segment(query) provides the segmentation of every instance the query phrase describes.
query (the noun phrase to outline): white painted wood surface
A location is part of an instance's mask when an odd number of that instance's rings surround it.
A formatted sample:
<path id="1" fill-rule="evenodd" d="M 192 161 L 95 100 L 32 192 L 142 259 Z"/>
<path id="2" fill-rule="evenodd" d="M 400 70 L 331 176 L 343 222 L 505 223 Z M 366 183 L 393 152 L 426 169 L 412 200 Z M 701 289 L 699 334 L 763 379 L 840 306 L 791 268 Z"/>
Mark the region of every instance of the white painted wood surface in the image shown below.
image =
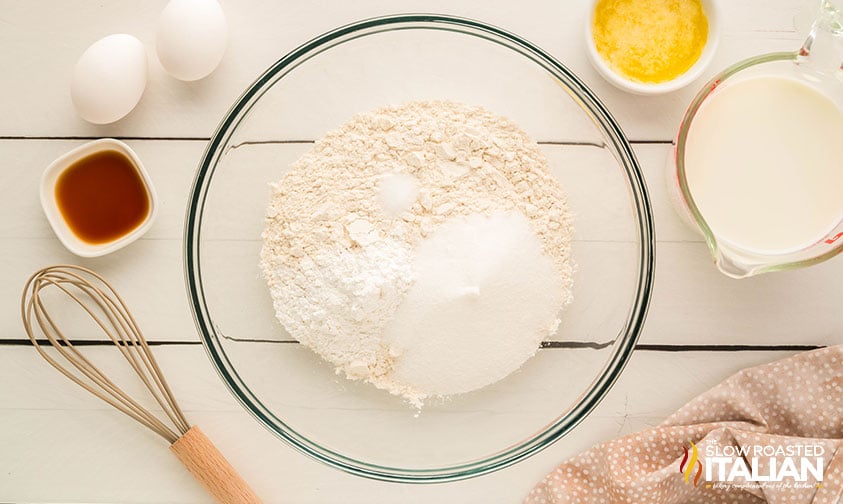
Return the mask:
<path id="1" fill-rule="evenodd" d="M 613 89 L 590 68 L 583 51 L 582 24 L 587 9 L 585 1 L 383 0 L 291 2 L 223 1 L 231 25 L 230 48 L 218 71 L 207 80 L 187 85 L 171 80 L 153 59 L 149 87 L 137 110 L 115 126 L 95 127 L 74 116 L 66 85 L 73 63 L 88 44 L 106 34 L 123 31 L 137 35 L 152 50 L 155 18 L 165 2 L 4 0 L 0 5 L 0 112 L 0 339 L 9 344 L 0 345 L 0 502 L 205 502 L 209 499 L 156 438 L 77 389 L 44 364 L 29 346 L 14 344 L 25 337 L 19 323 L 18 302 L 23 281 L 37 267 L 67 261 L 90 265 L 111 279 L 129 301 L 150 340 L 184 342 L 154 349 L 187 413 L 217 444 L 268 503 L 518 502 L 530 487 L 557 463 L 594 443 L 656 424 L 682 404 L 739 369 L 791 355 L 793 350 L 766 347 L 843 343 L 843 258 L 808 269 L 734 282 L 715 272 L 701 238 L 682 225 L 671 209 L 663 185 L 663 167 L 678 121 L 695 87 L 662 97 L 634 97 Z M 364 17 L 410 11 L 442 12 L 476 18 L 507 28 L 539 44 L 577 72 L 604 100 L 633 140 L 648 182 L 656 216 L 658 244 L 656 285 L 650 314 L 641 341 L 649 350 L 638 351 L 608 398 L 574 432 L 540 454 L 509 469 L 470 481 L 430 486 L 388 484 L 353 477 L 314 462 L 275 439 L 235 402 L 212 368 L 197 339 L 183 283 L 181 237 L 187 194 L 206 139 L 233 100 L 260 71 L 293 47 L 326 30 Z M 107 258 L 80 261 L 61 248 L 40 211 L 36 190 L 41 171 L 52 159 L 90 137 L 127 136 L 151 173 L 163 205 L 155 226 L 142 240 Z M 725 34 L 709 74 L 739 59 L 763 52 L 795 49 L 800 41 L 791 24 L 801 0 L 739 0 L 722 2 Z M 694 345 L 734 345 L 748 345 L 748 351 L 696 350 Z M 119 377 L 121 369 L 103 348 L 92 348 Z M 276 146 L 280 155 L 294 157 L 302 145 Z M 557 384 L 548 381 L 546 392 L 552 394 Z M 565 155 L 547 147 L 548 156 Z M 331 414 L 330 408 L 310 414 Z"/>

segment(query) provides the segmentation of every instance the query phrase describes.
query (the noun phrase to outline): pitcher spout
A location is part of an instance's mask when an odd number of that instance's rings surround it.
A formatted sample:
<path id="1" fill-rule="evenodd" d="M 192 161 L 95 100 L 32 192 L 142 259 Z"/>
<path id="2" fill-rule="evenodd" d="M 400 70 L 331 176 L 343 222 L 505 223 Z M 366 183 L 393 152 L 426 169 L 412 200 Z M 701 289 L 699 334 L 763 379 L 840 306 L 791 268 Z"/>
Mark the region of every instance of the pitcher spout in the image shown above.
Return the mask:
<path id="1" fill-rule="evenodd" d="M 757 266 L 753 266 L 726 252 L 719 250 L 714 257 L 716 267 L 724 274 L 732 278 L 739 279 L 750 277 L 758 273 L 760 268 Z"/>

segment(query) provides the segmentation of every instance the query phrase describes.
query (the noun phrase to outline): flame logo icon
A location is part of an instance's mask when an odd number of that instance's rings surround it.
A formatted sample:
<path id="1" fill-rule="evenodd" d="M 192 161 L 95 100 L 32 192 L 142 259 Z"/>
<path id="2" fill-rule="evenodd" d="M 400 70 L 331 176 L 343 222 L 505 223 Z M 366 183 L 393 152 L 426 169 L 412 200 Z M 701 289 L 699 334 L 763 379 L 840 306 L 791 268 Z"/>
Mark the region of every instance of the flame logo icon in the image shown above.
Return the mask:
<path id="1" fill-rule="evenodd" d="M 693 486 L 697 486 L 702 474 L 702 465 L 698 458 L 698 450 L 696 446 L 693 442 L 689 442 L 691 447 L 690 453 L 687 447 L 683 446 L 684 454 L 682 461 L 680 462 L 679 471 L 683 474 L 685 483 L 689 483 L 693 482 Z M 696 468 L 696 473 L 691 481 L 691 477 Z"/>

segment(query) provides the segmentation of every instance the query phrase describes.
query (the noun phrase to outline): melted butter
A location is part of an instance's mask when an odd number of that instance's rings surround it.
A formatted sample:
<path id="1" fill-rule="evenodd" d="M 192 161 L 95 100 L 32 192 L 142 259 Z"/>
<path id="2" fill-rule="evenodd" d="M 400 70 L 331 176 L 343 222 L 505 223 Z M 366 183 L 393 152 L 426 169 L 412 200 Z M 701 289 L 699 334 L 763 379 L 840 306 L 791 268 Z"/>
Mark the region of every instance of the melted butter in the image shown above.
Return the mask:
<path id="1" fill-rule="evenodd" d="M 700 0 L 599 0 L 596 5 L 592 23 L 594 42 L 599 54 L 614 71 L 632 80 L 652 84 L 670 81 L 690 69 L 699 58 L 707 42 L 709 29 L 708 21 Z"/>

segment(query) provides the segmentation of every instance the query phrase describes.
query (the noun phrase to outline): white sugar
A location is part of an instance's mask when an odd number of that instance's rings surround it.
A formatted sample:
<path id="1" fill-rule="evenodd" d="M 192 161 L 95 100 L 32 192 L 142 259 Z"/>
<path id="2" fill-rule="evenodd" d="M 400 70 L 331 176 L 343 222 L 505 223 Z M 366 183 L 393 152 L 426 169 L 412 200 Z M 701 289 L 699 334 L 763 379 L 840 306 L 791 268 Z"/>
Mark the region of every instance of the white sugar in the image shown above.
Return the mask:
<path id="1" fill-rule="evenodd" d="M 542 252 L 541 244 L 524 216 L 517 212 L 489 216 L 473 215 L 445 223 L 418 246 L 413 262 L 416 280 L 385 330 L 385 339 L 400 355 L 393 366 L 393 379 L 430 395 L 448 395 L 468 392 L 496 382 L 517 369 L 534 354 L 543 338 L 554 333 L 559 323 L 558 315 L 565 302 L 562 283 L 552 260 Z"/>

